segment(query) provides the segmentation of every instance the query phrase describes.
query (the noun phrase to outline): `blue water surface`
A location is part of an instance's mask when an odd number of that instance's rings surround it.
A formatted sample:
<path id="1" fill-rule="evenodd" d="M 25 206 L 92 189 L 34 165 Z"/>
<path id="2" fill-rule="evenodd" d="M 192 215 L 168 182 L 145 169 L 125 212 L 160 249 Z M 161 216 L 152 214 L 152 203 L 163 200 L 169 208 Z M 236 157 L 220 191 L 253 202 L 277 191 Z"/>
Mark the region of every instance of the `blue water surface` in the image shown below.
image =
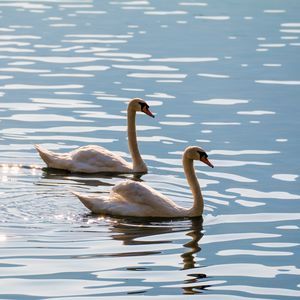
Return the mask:
<path id="1" fill-rule="evenodd" d="M 299 231 L 300 227 L 299 150 L 300 112 L 299 108 L 300 82 L 300 4 L 299 0 L 203 1 L 153 0 L 137 1 L 48 0 L 32 1 L 2 0 L 0 6 L 0 299 L 172 299 L 207 299 L 237 300 L 252 299 L 300 299 Z M 140 179 L 186 208 L 192 206 L 192 197 L 182 169 L 181 156 L 186 146 L 197 145 L 206 150 L 215 168 L 211 169 L 199 163 L 195 164 L 205 201 L 204 219 L 158 220 L 96 216 L 90 213 L 70 191 L 107 193 L 116 182 L 133 176 L 84 175 L 44 169 L 45 165 L 33 147 L 37 143 L 53 151 L 66 152 L 89 143 L 104 146 L 130 160 L 126 137 L 126 109 L 128 101 L 135 96 L 145 99 L 156 116 L 155 120 L 139 113 L 137 117 L 139 147 L 150 171 Z"/>

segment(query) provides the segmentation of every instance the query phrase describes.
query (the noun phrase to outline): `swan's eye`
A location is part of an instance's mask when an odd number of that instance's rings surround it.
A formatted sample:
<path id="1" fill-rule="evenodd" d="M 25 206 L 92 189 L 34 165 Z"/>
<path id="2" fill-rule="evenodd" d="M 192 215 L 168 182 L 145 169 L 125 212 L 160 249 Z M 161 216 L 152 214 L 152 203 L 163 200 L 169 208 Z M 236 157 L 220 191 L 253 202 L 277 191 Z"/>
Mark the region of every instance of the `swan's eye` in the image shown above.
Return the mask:
<path id="1" fill-rule="evenodd" d="M 146 103 L 140 102 L 139 103 L 141 106 L 141 110 L 142 112 L 145 107 L 148 109 L 149 109 L 149 107 Z"/>
<path id="2" fill-rule="evenodd" d="M 205 152 L 198 151 L 200 158 L 200 160 L 203 158 L 207 159 L 208 157 L 207 153 Z"/>

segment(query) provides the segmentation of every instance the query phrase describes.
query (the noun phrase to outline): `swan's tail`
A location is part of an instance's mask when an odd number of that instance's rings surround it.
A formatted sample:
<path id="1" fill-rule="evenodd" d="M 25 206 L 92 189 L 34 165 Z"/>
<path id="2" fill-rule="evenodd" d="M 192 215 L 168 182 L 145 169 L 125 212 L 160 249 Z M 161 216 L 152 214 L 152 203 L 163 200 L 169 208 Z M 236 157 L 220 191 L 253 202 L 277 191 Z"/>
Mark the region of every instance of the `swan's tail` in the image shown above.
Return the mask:
<path id="1" fill-rule="evenodd" d="M 41 146 L 36 144 L 37 145 L 34 145 L 39 154 L 42 159 L 47 165 L 48 167 L 52 168 L 56 168 L 55 163 L 55 162 L 57 159 L 57 154 Z"/>
<path id="2" fill-rule="evenodd" d="M 103 213 L 105 213 L 105 210 L 101 208 L 101 203 L 105 203 L 103 202 L 107 199 L 104 197 L 99 196 L 99 194 L 91 195 L 83 194 L 79 192 L 71 191 L 75 196 L 79 198 L 79 199 L 83 204 L 86 207 L 94 213 L 98 214 Z"/>

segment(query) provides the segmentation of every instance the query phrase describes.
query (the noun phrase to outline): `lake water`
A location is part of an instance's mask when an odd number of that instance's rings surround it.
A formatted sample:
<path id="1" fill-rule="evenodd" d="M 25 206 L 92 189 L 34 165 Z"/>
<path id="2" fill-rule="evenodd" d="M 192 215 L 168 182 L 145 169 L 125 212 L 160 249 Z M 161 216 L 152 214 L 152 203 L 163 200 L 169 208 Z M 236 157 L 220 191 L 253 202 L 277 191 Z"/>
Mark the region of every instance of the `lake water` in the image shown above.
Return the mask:
<path id="1" fill-rule="evenodd" d="M 279 299 L 300 299 L 300 233 L 299 144 L 300 112 L 299 108 L 300 80 L 300 4 L 299 0 L 203 1 L 126 1 L 43 0 L 37 1 L 0 1 L 0 235 L 0 299 L 148 299 L 199 299 L 208 300 Z M 149 173 L 141 178 L 148 184 L 173 198 L 179 204 L 189 208 L 192 199 L 181 165 L 181 154 L 187 145 L 199 145 L 207 151 L 215 169 L 196 163 L 197 172 L 205 200 L 203 219 L 163 220 L 122 219 L 92 215 L 70 191 L 108 192 L 113 184 L 123 179 L 109 176 L 71 174 L 46 170 L 33 145 L 39 143 L 52 150 L 64 152 L 86 144 L 99 144 L 119 153 L 129 161 L 126 137 L 126 102 L 135 96 L 146 99 L 156 116 L 155 120 L 139 114 L 137 119 L 140 150 L 149 168 Z"/>

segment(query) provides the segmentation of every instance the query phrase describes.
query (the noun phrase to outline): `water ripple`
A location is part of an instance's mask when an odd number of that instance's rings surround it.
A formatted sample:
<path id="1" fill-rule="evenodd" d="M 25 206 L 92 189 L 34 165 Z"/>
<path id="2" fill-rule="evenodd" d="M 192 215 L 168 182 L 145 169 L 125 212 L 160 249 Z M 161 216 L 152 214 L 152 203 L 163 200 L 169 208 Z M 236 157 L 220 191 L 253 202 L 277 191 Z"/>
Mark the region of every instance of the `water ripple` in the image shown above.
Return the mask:
<path id="1" fill-rule="evenodd" d="M 48 89 L 78 89 L 83 88 L 83 85 L 74 84 L 62 85 L 39 85 L 21 84 L 7 84 L 3 86 L 0 86 L 0 89 L 5 90 L 25 90 Z"/>
<path id="2" fill-rule="evenodd" d="M 300 195 L 290 193 L 281 191 L 264 192 L 256 190 L 248 189 L 235 188 L 231 188 L 226 190 L 229 192 L 236 193 L 237 193 L 244 197 L 253 198 L 262 198 L 281 199 L 287 199 L 285 200 L 292 199 L 300 199 Z"/>
<path id="3" fill-rule="evenodd" d="M 300 216 L 297 210 L 299 198 L 297 159 L 297 89 L 299 85 L 298 53 L 300 24 L 295 17 L 299 5 L 288 0 L 278 6 L 258 2 L 247 8 L 247 13 L 239 5 L 194 1 L 137 1 L 46 0 L 42 1 L 1 1 L 0 51 L 2 64 L 0 70 L 0 162 L 0 298 L 21 298 L 86 299 L 106 297 L 116 299 L 191 298 L 200 293 L 203 300 L 290 299 L 299 299 L 299 242 L 297 238 Z M 185 147 L 194 144 L 204 147 L 216 169 L 210 169 L 195 161 L 195 166 L 204 199 L 204 218 L 161 220 L 107 217 L 91 214 L 70 191 L 78 190 L 88 193 L 108 194 L 114 184 L 125 179 L 143 181 L 184 207 L 191 207 L 193 197 L 183 171 L 182 156 Z M 137 117 L 138 141 L 141 154 L 150 172 L 142 176 L 125 175 L 113 177 L 107 174 L 76 174 L 47 168 L 34 148 L 35 141 L 54 151 L 65 152 L 90 143 L 105 146 L 130 161 L 126 137 L 126 104 L 133 97 L 144 98 L 151 107 L 155 107 L 155 120 Z"/>
<path id="4" fill-rule="evenodd" d="M 250 286 L 234 285 L 232 286 L 225 285 L 220 287 L 216 286 L 207 288 L 210 290 L 237 291 L 239 291 L 250 294 L 261 295 L 267 295 L 280 296 L 287 297 L 285 296 L 294 297 L 300 297 L 300 291 L 298 290 L 289 289 L 285 288 L 275 288 L 273 287 L 271 288 L 266 287 Z"/>
<path id="5" fill-rule="evenodd" d="M 294 80 L 255 80 L 256 83 L 264 84 L 279 85 L 300 85 L 300 81 Z"/>
<path id="6" fill-rule="evenodd" d="M 234 99 L 210 99 L 206 100 L 197 100 L 192 102 L 202 104 L 217 105 L 233 105 L 237 104 L 248 103 L 249 101 L 250 100 Z"/>

